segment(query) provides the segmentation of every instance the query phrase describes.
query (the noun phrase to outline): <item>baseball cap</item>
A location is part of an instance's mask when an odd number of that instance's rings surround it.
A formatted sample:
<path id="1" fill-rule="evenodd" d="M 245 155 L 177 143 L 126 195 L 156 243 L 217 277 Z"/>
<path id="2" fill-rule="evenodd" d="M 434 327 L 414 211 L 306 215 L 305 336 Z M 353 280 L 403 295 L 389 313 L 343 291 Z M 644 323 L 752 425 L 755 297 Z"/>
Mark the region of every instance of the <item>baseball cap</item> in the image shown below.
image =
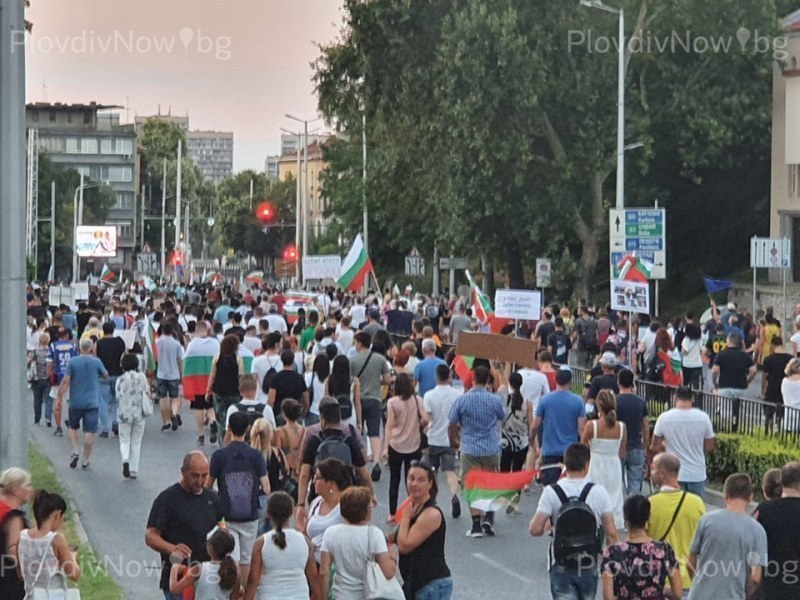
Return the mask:
<path id="1" fill-rule="evenodd" d="M 606 366 L 616 366 L 617 361 L 614 353 L 609 351 L 603 353 L 600 360 L 600 364 Z"/>
<path id="2" fill-rule="evenodd" d="M 736 309 L 736 304 L 732 302 L 729 302 L 727 305 L 727 309 L 731 311 L 735 311 Z"/>
<path id="3" fill-rule="evenodd" d="M 555 378 L 557 384 L 562 385 L 569 384 L 572 380 L 572 373 L 569 367 L 565 368 L 562 368 L 557 371 Z"/>

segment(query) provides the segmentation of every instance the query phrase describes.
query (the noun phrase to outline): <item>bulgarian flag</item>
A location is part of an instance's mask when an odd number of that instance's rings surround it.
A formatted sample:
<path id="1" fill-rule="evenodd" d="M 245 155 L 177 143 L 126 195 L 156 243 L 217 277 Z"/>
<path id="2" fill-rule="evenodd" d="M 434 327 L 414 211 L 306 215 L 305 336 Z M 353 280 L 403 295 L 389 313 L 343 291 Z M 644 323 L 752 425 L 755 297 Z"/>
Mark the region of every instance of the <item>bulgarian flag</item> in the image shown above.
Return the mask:
<path id="1" fill-rule="evenodd" d="M 452 365 L 456 374 L 461 381 L 465 380 L 473 366 L 475 358 L 472 356 L 457 355 L 453 361 Z"/>
<path id="2" fill-rule="evenodd" d="M 238 355 L 242 357 L 243 365 L 245 374 L 252 374 L 252 364 L 255 357 L 252 351 L 242 345 L 240 345 L 238 349 Z"/>
<path id="3" fill-rule="evenodd" d="M 110 269 L 107 264 L 104 264 L 100 276 L 100 280 L 106 283 L 110 283 L 114 281 L 117 277 L 116 273 L 111 270 Z"/>
<path id="4" fill-rule="evenodd" d="M 215 271 L 210 271 L 204 278 L 204 283 L 213 285 L 217 285 L 219 283 L 223 283 L 225 280 L 224 276 Z"/>
<path id="5" fill-rule="evenodd" d="M 248 282 L 262 287 L 265 283 L 264 276 L 264 271 L 253 271 L 246 276 L 245 279 Z"/>
<path id="6" fill-rule="evenodd" d="M 205 337 L 203 338 L 194 338 L 188 345 L 183 362 L 183 380 L 184 397 L 192 401 L 195 396 L 205 396 L 214 356 L 219 353 L 220 344 L 216 337 Z"/>
<path id="7" fill-rule="evenodd" d="M 618 280 L 642 282 L 647 282 L 651 275 L 653 264 L 646 260 L 633 254 L 627 254 L 617 263 L 616 268 L 618 271 Z"/>
<path id="8" fill-rule="evenodd" d="M 470 285 L 471 293 L 471 299 L 475 316 L 481 323 L 486 324 L 491 322 L 494 317 L 494 312 L 490 300 L 482 291 L 472 278 L 470 273 L 467 269 L 465 273 Z"/>
<path id="9" fill-rule="evenodd" d="M 158 336 L 153 322 L 148 319 L 146 323 L 146 336 L 145 340 L 147 352 L 147 370 L 151 372 L 155 373 L 157 367 L 158 353 L 156 342 Z"/>
<path id="10" fill-rule="evenodd" d="M 337 281 L 337 285 L 345 289 L 356 291 L 362 287 L 369 273 L 373 271 L 373 267 L 362 238 L 359 232 L 354 240 L 351 248 L 345 258 L 341 268 L 341 273 L 340 277 Z"/>
<path id="11" fill-rule="evenodd" d="M 463 496 L 471 508 L 483 511 L 496 511 L 505 504 L 510 503 L 517 494 L 525 487 L 529 485 L 537 474 L 535 470 L 503 473 L 473 469 L 468 472 L 465 480 Z"/>
<path id="12" fill-rule="evenodd" d="M 147 289 L 152 291 L 157 287 L 156 283 L 152 279 L 152 278 L 147 275 L 143 275 L 141 279 L 139 280 L 139 284 Z"/>

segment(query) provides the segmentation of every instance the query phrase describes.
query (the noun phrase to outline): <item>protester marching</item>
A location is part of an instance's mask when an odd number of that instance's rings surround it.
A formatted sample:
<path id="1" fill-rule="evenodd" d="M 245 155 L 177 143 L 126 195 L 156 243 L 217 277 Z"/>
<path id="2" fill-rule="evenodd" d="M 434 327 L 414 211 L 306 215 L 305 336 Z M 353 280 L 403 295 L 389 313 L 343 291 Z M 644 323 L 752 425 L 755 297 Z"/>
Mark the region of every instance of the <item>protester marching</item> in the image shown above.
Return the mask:
<path id="1" fill-rule="evenodd" d="M 496 518 L 513 519 L 526 504 L 534 513 L 529 534 L 551 537 L 547 560 L 552 598 L 690 598 L 797 598 L 799 589 L 786 578 L 800 559 L 796 520 L 800 464 L 774 464 L 772 493 L 750 517 L 757 482 L 744 473 L 729 473 L 721 493 L 724 510 L 708 512 L 709 462 L 718 432 L 750 431 L 754 402 L 764 409 L 758 423 L 776 433 L 799 430 L 792 385 L 800 372 L 772 315 L 759 324 L 713 308 L 710 322 L 696 325 L 690 313 L 666 325 L 581 302 L 576 306 L 547 305 L 539 322 L 501 327 L 474 282 L 468 297 L 325 287 L 306 293 L 262 284 L 255 287 L 197 284 L 186 288 L 100 285 L 77 308 L 77 319 L 64 319 L 63 306 L 48 307 L 30 333 L 29 376 L 35 410 L 33 426 L 69 436 L 61 443 L 70 468 L 91 471 L 93 455 L 112 452 L 105 438 L 118 438 L 123 480 L 148 478 L 140 466 L 152 450 L 142 442 L 146 427 L 170 441 L 193 412 L 196 450 L 175 447 L 175 462 L 181 460 L 180 480 L 153 499 L 144 540 L 161 560 L 160 593 L 168 600 L 183 598 L 190 589 L 196 598 L 403 598 L 420 600 L 458 598 L 461 584 L 448 563 L 448 528 L 474 538 L 499 536 Z M 57 533 L 65 501 L 45 494 L 33 497 L 28 474 L 12 469 L 0 474 L 0 541 L 5 545 L 0 597 L 20 600 L 48 584 L 45 576 L 27 572 L 33 563 L 76 580 L 81 570 Z M 481 332 L 495 341 L 513 338 L 529 345 L 519 360 L 459 351 Z M 746 397 L 758 370 L 763 374 L 760 402 Z M 372 510 L 378 504 L 389 506 L 387 523 L 377 523 Z M 742 565 L 736 577 L 720 577 L 717 566 Z M 388 494 L 376 491 L 384 473 L 389 479 Z M 524 536 L 506 541 L 524 552 Z M 37 527 L 23 512 L 31 501 Z M 646 570 L 642 577 L 631 577 L 632 564 Z M 470 522 L 460 525 L 462 508 L 469 512 Z M 287 301 L 302 301 L 289 315 Z"/>

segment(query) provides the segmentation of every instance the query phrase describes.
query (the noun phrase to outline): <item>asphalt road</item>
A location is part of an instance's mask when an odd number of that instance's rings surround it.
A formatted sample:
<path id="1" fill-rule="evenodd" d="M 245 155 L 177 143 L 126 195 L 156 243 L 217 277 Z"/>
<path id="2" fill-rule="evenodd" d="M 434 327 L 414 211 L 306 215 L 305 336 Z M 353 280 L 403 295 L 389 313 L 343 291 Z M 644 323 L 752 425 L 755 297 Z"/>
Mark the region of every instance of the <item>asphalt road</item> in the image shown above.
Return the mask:
<path id="1" fill-rule="evenodd" d="M 71 470 L 68 465 L 70 450 L 68 439 L 52 437 L 52 429 L 31 426 L 32 439 L 52 461 L 57 474 L 71 497 L 92 545 L 110 573 L 131 599 L 158 598 L 158 555 L 144 545 L 144 535 L 147 518 L 152 501 L 160 491 L 178 480 L 181 460 L 186 452 L 197 448 L 193 417 L 185 404 L 182 415 L 185 425 L 176 432 L 161 433 L 158 413 L 149 418 L 144 436 L 138 480 L 125 480 L 122 476 L 117 438 L 97 439 L 89 471 Z M 465 537 L 470 522 L 464 505 L 462 518 L 455 520 L 449 517 L 449 493 L 444 485 L 441 501 L 447 520 L 446 556 L 455 582 L 454 597 L 463 600 L 482 600 L 500 595 L 506 600 L 549 598 L 549 587 L 546 569 L 547 538 L 530 538 L 527 530 L 538 500 L 538 494 L 523 496 L 520 516 L 496 515 L 496 537 L 475 539 Z M 376 486 L 379 505 L 374 512 L 375 523 L 382 527 L 388 512 L 388 469 Z M 212 451 L 207 443 L 206 452 Z"/>

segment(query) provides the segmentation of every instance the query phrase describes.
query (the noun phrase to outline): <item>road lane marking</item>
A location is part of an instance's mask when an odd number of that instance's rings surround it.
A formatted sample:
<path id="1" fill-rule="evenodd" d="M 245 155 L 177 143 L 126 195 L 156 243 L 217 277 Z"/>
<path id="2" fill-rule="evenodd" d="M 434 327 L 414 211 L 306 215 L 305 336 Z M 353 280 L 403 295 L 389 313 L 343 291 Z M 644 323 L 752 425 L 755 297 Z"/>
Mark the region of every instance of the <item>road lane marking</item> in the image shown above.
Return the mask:
<path id="1" fill-rule="evenodd" d="M 506 574 L 526 584 L 534 584 L 534 581 L 519 574 L 509 569 L 500 563 L 481 553 L 473 553 L 472 556 L 484 562 Z"/>

